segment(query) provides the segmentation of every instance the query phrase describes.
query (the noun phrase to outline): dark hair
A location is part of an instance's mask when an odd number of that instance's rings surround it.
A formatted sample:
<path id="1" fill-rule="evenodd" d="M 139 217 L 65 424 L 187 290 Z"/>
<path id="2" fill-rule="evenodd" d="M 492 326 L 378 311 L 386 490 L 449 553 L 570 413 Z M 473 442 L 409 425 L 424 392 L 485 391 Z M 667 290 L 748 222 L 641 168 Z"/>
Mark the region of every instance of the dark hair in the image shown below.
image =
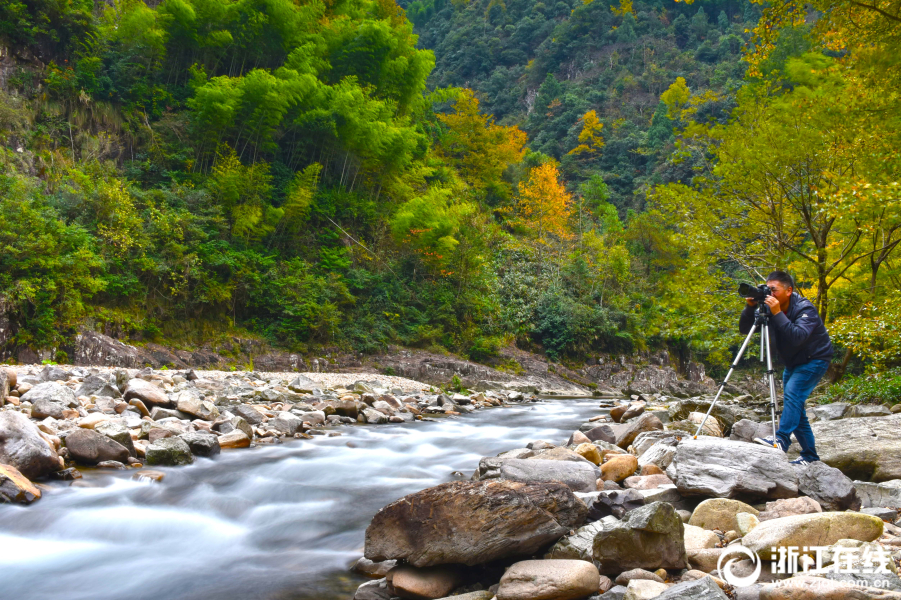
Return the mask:
<path id="1" fill-rule="evenodd" d="M 792 277 L 787 273 L 783 271 L 778 270 L 769 274 L 767 278 L 767 282 L 772 281 L 776 281 L 782 284 L 786 288 L 790 287 L 795 288 L 794 283 Z"/>

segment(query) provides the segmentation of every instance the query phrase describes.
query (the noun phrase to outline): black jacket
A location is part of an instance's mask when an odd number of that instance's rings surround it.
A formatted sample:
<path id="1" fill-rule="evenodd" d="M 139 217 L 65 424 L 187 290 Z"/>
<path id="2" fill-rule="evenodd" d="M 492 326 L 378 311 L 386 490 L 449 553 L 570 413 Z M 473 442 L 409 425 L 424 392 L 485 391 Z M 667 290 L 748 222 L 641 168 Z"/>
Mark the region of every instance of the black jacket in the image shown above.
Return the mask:
<path id="1" fill-rule="evenodd" d="M 796 293 L 792 293 L 788 309 L 777 314 L 770 319 L 770 329 L 772 344 L 787 367 L 794 367 L 815 360 L 830 360 L 833 355 L 833 346 L 824 325 L 812 303 Z M 753 325 L 757 307 L 746 306 L 740 317 L 739 324 L 739 331 L 746 334 Z"/>

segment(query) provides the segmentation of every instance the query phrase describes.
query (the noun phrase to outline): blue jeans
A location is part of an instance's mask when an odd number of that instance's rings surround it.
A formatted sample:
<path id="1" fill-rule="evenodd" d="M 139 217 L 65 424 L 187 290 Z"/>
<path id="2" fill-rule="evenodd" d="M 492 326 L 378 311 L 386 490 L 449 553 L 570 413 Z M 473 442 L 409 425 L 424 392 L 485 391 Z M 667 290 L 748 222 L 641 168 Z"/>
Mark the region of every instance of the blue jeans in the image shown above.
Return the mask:
<path id="1" fill-rule="evenodd" d="M 829 362 L 824 360 L 813 360 L 808 363 L 785 369 L 783 375 L 783 405 L 777 435 L 783 448 L 787 451 L 791 444 L 791 435 L 794 434 L 801 447 L 801 458 L 810 462 L 819 460 L 815 447 L 814 436 L 806 414 L 805 405 L 807 398 L 829 367 Z"/>

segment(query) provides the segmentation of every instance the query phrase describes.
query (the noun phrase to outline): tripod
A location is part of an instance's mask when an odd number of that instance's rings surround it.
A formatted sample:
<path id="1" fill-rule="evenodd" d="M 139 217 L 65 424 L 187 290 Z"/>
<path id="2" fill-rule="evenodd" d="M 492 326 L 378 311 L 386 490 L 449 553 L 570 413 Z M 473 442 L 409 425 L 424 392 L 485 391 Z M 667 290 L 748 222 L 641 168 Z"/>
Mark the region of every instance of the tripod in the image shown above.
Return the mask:
<path id="1" fill-rule="evenodd" d="M 755 321 L 736 356 L 716 395 L 698 429 L 693 439 L 697 439 L 721 394 L 743 355 L 752 337 L 759 327 L 761 334 L 761 363 L 766 359 L 767 369 L 766 374 L 768 379 L 770 398 L 769 405 L 773 430 L 773 447 L 778 448 L 778 441 L 776 437 L 776 416 L 778 411 L 775 387 L 774 371 L 772 365 L 770 345 L 770 337 L 769 320 L 771 316 L 769 309 L 764 302 L 758 300 L 758 309 L 755 316 Z"/>

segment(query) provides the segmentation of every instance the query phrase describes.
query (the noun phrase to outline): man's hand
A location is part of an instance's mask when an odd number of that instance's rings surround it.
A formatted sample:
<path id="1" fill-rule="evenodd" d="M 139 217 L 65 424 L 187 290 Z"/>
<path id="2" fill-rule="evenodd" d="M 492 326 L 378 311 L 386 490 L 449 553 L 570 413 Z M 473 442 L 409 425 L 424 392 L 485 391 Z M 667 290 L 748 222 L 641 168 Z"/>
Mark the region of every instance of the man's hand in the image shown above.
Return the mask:
<path id="1" fill-rule="evenodd" d="M 780 303 L 778 299 L 771 295 L 766 297 L 764 301 L 769 308 L 772 315 L 775 315 L 781 312 L 781 308 Z"/>

